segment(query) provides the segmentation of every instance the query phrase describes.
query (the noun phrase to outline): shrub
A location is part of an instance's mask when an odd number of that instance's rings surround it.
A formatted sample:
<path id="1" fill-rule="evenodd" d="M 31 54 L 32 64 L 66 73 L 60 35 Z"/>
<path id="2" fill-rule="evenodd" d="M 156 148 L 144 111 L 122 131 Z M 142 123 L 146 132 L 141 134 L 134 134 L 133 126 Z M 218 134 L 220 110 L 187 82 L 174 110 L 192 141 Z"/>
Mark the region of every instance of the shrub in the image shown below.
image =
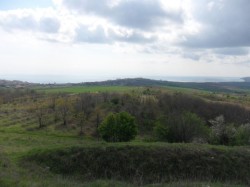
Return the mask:
<path id="1" fill-rule="evenodd" d="M 221 115 L 212 120 L 208 121 L 213 125 L 211 127 L 210 142 L 213 144 L 232 145 L 234 145 L 236 140 L 236 135 L 237 131 L 234 125 L 232 124 L 226 124 L 223 115 Z"/>
<path id="2" fill-rule="evenodd" d="M 163 141 L 168 141 L 169 131 L 169 130 L 168 126 L 165 125 L 159 122 L 157 122 L 154 128 L 154 132 L 156 137 L 156 139 Z"/>
<path id="3" fill-rule="evenodd" d="M 128 113 L 126 112 L 122 112 L 120 113 L 115 114 L 113 113 L 109 114 L 104 120 L 98 129 L 101 136 L 105 141 L 110 142 L 125 142 L 134 139 L 137 133 L 137 127 L 135 123 L 135 118 Z"/>
<path id="4" fill-rule="evenodd" d="M 249 123 L 247 124 L 241 125 L 237 130 L 235 137 L 236 141 L 235 139 L 237 145 L 250 145 L 250 125 Z"/>
<path id="5" fill-rule="evenodd" d="M 72 147 L 47 151 L 37 151 L 32 154 L 27 155 L 24 159 L 28 162 L 34 161 L 44 167 L 50 167 L 50 171 L 58 174 L 69 175 L 79 175 L 85 180 L 109 179 L 137 183 L 136 186 L 142 186 L 148 183 L 159 183 L 186 180 L 190 181 L 194 180 L 199 181 L 222 181 L 246 184 L 246 186 L 250 186 L 250 153 L 248 148 L 236 147 L 232 148 L 211 146 L 204 146 L 189 144 L 190 145 L 180 144 L 166 144 L 156 145 L 150 144 L 150 146 L 140 145 L 113 145 L 86 147 Z"/>
<path id="6" fill-rule="evenodd" d="M 157 124 L 155 128 L 155 132 L 158 139 L 160 140 L 172 142 L 191 142 L 195 139 L 197 139 L 197 138 L 206 140 L 208 136 L 209 132 L 209 130 L 207 126 L 206 128 L 205 122 L 198 116 L 194 113 L 188 112 L 184 112 L 180 114 L 176 113 L 171 114 L 168 116 L 163 117 Z"/>

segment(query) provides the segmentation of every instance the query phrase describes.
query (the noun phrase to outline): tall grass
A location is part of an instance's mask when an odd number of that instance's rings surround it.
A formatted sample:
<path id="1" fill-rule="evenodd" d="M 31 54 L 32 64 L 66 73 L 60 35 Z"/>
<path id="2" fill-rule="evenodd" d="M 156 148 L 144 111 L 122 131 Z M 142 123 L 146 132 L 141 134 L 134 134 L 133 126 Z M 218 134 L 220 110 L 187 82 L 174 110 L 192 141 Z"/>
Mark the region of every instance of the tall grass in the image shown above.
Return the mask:
<path id="1" fill-rule="evenodd" d="M 237 148 L 204 147 L 191 144 L 188 146 L 177 144 L 175 146 L 166 144 L 165 146 L 153 146 L 127 145 L 115 144 L 111 146 L 77 147 L 73 147 L 65 149 L 41 151 L 32 152 L 25 160 L 32 160 L 40 164 L 44 167 L 49 167 L 51 171 L 58 174 L 75 175 L 80 175 L 87 180 L 100 179 L 112 179 L 131 182 L 139 185 L 147 183 L 159 183 L 182 180 L 209 181 L 239 182 L 243 184 L 250 185 L 250 156 L 249 149 Z"/>

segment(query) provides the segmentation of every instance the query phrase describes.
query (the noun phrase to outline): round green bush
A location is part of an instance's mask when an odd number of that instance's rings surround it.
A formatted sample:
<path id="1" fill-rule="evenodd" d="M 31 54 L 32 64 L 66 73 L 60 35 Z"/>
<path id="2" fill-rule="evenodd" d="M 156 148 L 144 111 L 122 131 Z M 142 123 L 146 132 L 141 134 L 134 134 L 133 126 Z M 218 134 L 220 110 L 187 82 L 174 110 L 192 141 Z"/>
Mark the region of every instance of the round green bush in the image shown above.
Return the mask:
<path id="1" fill-rule="evenodd" d="M 107 116 L 102 123 L 98 129 L 99 132 L 101 136 L 105 141 L 110 142 L 126 142 L 131 140 L 134 139 L 137 134 L 137 127 L 135 122 L 135 118 L 133 116 L 126 112 L 123 112 L 119 113 L 115 113 L 117 114 L 112 113 Z"/>

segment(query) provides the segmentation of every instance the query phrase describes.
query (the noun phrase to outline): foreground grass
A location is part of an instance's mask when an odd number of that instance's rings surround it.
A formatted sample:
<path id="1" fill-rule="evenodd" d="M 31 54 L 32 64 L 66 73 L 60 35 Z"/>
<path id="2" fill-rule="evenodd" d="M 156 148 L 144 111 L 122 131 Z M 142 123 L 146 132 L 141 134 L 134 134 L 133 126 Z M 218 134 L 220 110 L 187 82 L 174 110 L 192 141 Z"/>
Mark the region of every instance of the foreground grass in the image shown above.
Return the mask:
<path id="1" fill-rule="evenodd" d="M 122 148 L 128 146 L 134 146 L 139 148 L 144 147 L 152 148 L 157 147 L 166 147 L 180 150 L 192 148 L 199 150 L 209 149 L 230 150 L 228 151 L 235 149 L 222 146 L 199 145 L 189 144 L 179 144 L 157 143 L 132 142 L 128 143 L 109 144 L 101 141 L 100 142 L 94 141 L 88 138 L 84 138 L 70 135 L 54 134 L 48 134 L 45 132 L 26 132 L 24 131 L 20 133 L 8 131 L 9 132 L 0 131 L 0 186 L 6 187 L 13 186 L 66 186 L 114 186 L 129 187 L 134 185 L 123 182 L 120 182 L 112 180 L 98 180 L 90 181 L 83 178 L 82 175 L 78 176 L 78 175 L 67 176 L 60 174 L 56 174 L 49 169 L 33 162 L 28 161 L 24 162 L 22 159 L 28 155 L 41 152 L 52 152 L 56 150 L 67 150 L 73 147 L 86 148 L 90 149 L 93 148 L 99 148 L 112 146 L 113 147 Z M 230 186 L 234 187 L 239 186 L 245 186 L 243 185 L 230 185 L 227 183 L 224 184 L 215 182 L 199 182 L 186 181 L 182 182 L 175 182 L 164 184 L 153 185 L 155 186 L 195 186 Z M 249 147 L 243 147 L 239 149 L 249 150 Z M 145 185 L 148 186 L 153 186 L 151 185 Z"/>
<path id="2" fill-rule="evenodd" d="M 94 179 L 112 179 L 126 181 L 140 185 L 152 183 L 160 183 L 168 181 L 191 180 L 220 181 L 225 181 L 238 182 L 244 184 L 250 184 L 250 159 L 249 148 L 245 147 L 239 147 L 231 148 L 220 146 L 207 146 L 192 144 L 178 144 L 156 143 L 141 143 L 131 142 L 133 143 L 114 144 L 86 146 L 75 147 L 75 146 L 64 149 L 48 150 L 48 149 L 31 151 L 24 160 L 31 160 L 45 168 L 48 167 L 53 173 L 69 175 L 81 175 L 85 180 Z"/>

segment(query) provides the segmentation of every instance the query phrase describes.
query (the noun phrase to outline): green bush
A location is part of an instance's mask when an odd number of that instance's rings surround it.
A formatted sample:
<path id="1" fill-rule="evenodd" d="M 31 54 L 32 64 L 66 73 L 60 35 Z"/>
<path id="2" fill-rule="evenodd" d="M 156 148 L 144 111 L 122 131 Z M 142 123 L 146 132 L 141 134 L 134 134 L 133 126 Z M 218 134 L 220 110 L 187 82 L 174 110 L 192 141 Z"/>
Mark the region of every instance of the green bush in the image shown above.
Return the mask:
<path id="1" fill-rule="evenodd" d="M 101 136 L 105 141 L 110 142 L 125 142 L 134 139 L 137 133 L 137 127 L 135 122 L 135 118 L 128 113 L 126 112 L 122 112 L 120 113 L 115 114 L 113 113 L 109 114 L 104 120 L 98 129 Z"/>
<path id="2" fill-rule="evenodd" d="M 191 142 L 196 139 L 203 139 L 203 143 L 207 138 L 209 133 L 209 129 L 205 124 L 205 123 L 200 117 L 193 113 L 189 112 L 184 112 L 180 114 L 178 113 L 174 113 L 167 116 L 162 117 L 155 126 L 154 131 L 158 140 L 172 142 Z"/>
<path id="3" fill-rule="evenodd" d="M 161 141 L 168 141 L 169 134 L 169 130 L 168 126 L 165 125 L 159 122 L 157 122 L 154 128 L 154 131 L 156 138 L 157 139 Z"/>
<path id="4" fill-rule="evenodd" d="M 241 125 L 237 130 L 235 137 L 236 145 L 250 145 L 250 125 L 249 123 L 247 124 Z"/>

